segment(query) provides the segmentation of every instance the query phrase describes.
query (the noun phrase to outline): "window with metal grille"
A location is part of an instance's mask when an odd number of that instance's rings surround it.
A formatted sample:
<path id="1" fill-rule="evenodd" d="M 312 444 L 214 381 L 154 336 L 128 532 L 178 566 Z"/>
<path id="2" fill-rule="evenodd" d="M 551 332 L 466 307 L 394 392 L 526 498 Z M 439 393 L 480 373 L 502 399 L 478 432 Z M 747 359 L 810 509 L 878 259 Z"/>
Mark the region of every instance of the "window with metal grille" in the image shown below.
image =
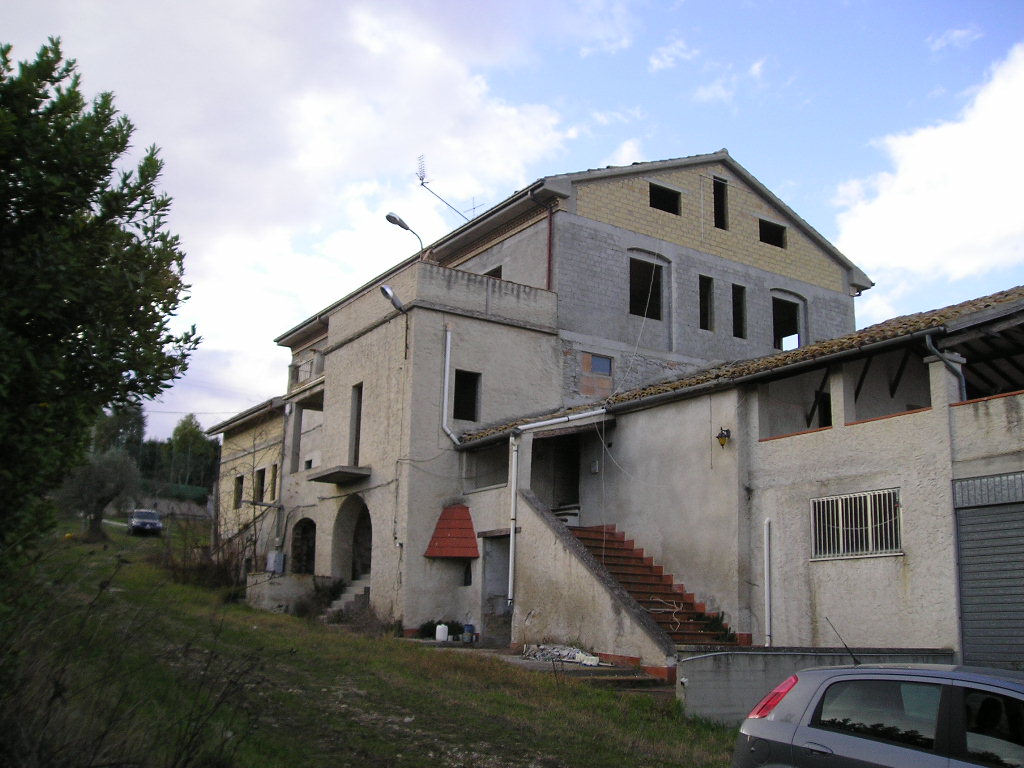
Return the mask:
<path id="1" fill-rule="evenodd" d="M 898 489 L 886 489 L 862 493 L 811 499 L 812 558 L 821 559 L 851 557 L 867 555 L 901 553 L 901 515 Z"/>

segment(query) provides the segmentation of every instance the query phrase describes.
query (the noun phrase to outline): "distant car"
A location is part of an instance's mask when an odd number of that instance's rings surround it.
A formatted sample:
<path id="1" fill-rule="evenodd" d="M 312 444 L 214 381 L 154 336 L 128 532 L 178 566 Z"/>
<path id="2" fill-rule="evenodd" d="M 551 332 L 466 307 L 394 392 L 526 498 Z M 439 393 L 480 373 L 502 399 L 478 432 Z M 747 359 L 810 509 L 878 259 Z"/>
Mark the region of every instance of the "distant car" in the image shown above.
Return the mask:
<path id="1" fill-rule="evenodd" d="M 827 766 L 831 768 L 911 767 L 1024 766 L 1024 673 L 975 667 L 907 664 L 811 668 L 796 672 L 765 696 L 742 723 L 733 754 L 732 768 Z"/>
<path id="2" fill-rule="evenodd" d="M 128 522 L 127 531 L 127 535 L 161 535 L 163 530 L 163 525 L 159 513 L 153 510 L 143 509 L 136 509 L 132 513 Z"/>

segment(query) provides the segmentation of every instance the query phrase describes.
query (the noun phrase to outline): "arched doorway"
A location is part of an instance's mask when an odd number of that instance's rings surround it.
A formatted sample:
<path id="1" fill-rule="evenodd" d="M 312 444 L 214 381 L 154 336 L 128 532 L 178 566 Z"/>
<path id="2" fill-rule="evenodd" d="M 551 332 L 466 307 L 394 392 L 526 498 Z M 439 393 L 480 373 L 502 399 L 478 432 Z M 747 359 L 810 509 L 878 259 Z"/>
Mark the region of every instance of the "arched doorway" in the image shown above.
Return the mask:
<path id="1" fill-rule="evenodd" d="M 372 522 L 368 511 L 364 505 L 356 521 L 352 544 L 353 557 L 352 566 L 352 579 L 356 580 L 370 573 L 372 557 Z"/>
<path id="2" fill-rule="evenodd" d="M 346 498 L 341 504 L 334 522 L 332 538 L 332 578 L 352 582 L 370 574 L 372 561 L 372 523 L 370 514 L 364 501 L 358 496 L 353 495 Z"/>
<path id="3" fill-rule="evenodd" d="M 315 566 L 315 552 L 316 524 L 308 518 L 303 518 L 295 524 L 292 534 L 291 572 L 297 574 L 313 574 Z"/>

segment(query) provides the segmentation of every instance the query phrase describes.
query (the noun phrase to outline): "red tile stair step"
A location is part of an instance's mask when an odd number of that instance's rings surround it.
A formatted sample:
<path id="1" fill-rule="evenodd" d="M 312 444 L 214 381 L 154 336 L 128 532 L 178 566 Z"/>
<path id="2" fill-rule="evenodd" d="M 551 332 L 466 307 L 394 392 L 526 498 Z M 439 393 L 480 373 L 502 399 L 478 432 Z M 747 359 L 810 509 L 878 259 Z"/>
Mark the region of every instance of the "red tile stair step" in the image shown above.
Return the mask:
<path id="1" fill-rule="evenodd" d="M 737 639 L 715 613 L 708 614 L 704 603 L 696 602 L 693 594 L 686 592 L 683 584 L 677 584 L 671 574 L 665 574 L 662 566 L 658 565 L 613 525 L 570 527 L 571 532 L 626 590 L 678 644 L 692 644 L 737 645 Z"/>

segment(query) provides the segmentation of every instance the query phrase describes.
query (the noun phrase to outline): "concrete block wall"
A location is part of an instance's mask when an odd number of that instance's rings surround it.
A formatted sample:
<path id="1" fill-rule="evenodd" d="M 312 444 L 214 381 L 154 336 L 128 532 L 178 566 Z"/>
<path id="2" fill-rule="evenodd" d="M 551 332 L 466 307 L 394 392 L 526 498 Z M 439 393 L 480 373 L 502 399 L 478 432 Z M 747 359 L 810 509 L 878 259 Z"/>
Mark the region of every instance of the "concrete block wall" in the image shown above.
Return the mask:
<path id="1" fill-rule="evenodd" d="M 766 693 L 799 669 L 853 664 L 851 654 L 845 648 L 826 648 L 722 649 L 715 651 L 703 648 L 698 650 L 680 652 L 677 670 L 677 695 L 687 715 L 704 717 L 731 725 L 738 725 Z M 902 663 L 954 663 L 953 650 L 854 648 L 853 653 L 863 664 Z"/>
<path id="2" fill-rule="evenodd" d="M 576 186 L 576 214 L 679 245 L 696 249 L 742 264 L 776 273 L 830 290 L 845 292 L 844 269 L 827 255 L 792 221 L 762 197 L 748 188 L 723 165 L 682 168 L 655 174 L 587 181 Z M 650 207 L 649 190 L 651 181 L 681 192 L 681 211 L 678 215 Z M 712 180 L 715 176 L 728 180 L 728 230 L 714 228 Z M 780 248 L 760 242 L 758 220 L 762 218 L 786 227 L 786 248 Z"/>
<path id="3" fill-rule="evenodd" d="M 589 352 L 613 357 L 617 392 L 692 371 L 717 361 L 753 358 L 773 352 L 773 291 L 782 290 L 803 297 L 803 344 L 848 333 L 854 329 L 853 299 L 842 293 L 615 227 L 562 212 L 555 216 L 555 290 L 558 296 L 558 320 L 565 347 L 574 351 L 565 358 L 565 393 L 570 402 L 579 395 L 580 352 Z M 629 262 L 631 257 L 662 265 L 662 320 L 645 318 L 629 314 Z M 699 276 L 712 278 L 714 323 L 710 331 L 699 328 Z M 732 285 L 745 287 L 746 337 L 733 336 Z"/>

